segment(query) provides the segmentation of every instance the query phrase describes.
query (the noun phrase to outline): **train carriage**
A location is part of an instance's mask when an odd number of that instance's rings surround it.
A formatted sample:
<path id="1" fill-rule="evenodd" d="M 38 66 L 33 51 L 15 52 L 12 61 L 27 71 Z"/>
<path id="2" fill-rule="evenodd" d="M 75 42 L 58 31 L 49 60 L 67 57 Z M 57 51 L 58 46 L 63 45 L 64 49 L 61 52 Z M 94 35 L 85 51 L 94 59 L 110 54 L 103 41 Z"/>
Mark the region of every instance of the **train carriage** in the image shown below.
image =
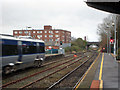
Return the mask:
<path id="1" fill-rule="evenodd" d="M 33 65 L 38 67 L 41 66 L 43 59 L 44 61 L 45 55 L 45 46 L 44 41 L 40 40 L 24 38 L 15 37 L 3 35 L 1 35 L 2 49 L 2 64 L 3 72 L 6 74 L 16 70 L 21 69 L 28 67 L 33 66 Z"/>

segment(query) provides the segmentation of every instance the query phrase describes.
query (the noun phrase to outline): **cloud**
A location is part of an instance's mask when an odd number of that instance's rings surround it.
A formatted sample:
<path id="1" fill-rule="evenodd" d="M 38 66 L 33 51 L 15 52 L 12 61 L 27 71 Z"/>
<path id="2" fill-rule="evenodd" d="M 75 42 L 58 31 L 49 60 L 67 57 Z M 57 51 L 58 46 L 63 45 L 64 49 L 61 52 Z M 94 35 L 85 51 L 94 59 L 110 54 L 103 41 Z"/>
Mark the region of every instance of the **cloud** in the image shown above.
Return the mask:
<path id="1" fill-rule="evenodd" d="M 89 7 L 81 0 L 3 0 L 2 13 L 3 26 L 3 30 L 2 33 L 12 34 L 12 31 L 16 29 L 25 29 L 26 26 L 31 26 L 32 28 L 43 29 L 43 26 L 46 25 L 52 25 L 53 27 L 54 28 L 59 29 L 57 28 L 67 30 L 72 32 L 72 36 L 79 37 L 81 37 L 88 36 L 90 41 L 94 40 L 98 40 L 97 33 L 96 35 L 97 25 L 99 23 L 103 21 L 101 20 L 109 14 Z"/>

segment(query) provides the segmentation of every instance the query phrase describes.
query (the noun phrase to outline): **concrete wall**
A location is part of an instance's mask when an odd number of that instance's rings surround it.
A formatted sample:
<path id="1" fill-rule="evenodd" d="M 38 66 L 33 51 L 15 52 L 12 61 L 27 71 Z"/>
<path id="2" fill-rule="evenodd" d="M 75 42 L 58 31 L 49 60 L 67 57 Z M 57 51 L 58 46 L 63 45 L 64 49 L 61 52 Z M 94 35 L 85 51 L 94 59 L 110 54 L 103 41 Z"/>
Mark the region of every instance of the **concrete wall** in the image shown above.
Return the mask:
<path id="1" fill-rule="evenodd" d="M 63 48 L 67 47 L 71 47 L 71 43 L 63 43 L 62 46 Z"/>

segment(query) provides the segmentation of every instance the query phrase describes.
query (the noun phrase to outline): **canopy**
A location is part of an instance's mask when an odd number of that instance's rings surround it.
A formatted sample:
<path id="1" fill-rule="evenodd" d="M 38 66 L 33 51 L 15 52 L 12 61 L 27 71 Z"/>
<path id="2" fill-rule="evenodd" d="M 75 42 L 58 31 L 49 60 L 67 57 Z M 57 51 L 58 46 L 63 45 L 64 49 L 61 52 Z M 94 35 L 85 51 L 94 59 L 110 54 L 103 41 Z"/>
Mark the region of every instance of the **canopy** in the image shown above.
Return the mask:
<path id="1" fill-rule="evenodd" d="M 101 10 L 106 11 L 111 13 L 120 14 L 120 0 L 87 0 L 87 2 L 86 2 L 88 6 Z"/>

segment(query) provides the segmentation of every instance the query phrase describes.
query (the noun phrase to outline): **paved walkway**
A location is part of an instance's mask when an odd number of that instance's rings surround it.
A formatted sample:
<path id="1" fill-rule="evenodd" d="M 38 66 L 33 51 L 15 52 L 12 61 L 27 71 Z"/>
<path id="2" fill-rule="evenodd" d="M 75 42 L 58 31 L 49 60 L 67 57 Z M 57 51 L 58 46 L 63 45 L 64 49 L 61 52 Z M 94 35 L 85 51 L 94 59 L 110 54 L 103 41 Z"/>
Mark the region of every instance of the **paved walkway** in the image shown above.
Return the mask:
<path id="1" fill-rule="evenodd" d="M 97 83 L 95 82 L 99 81 L 99 87 L 101 86 L 101 82 L 103 81 L 102 86 L 103 86 L 103 90 L 112 90 L 110 89 L 115 90 L 120 90 L 119 87 L 120 89 L 120 63 L 119 63 L 115 60 L 111 54 L 103 53 L 102 53 L 97 60 L 94 65 L 93 65 L 91 69 L 86 76 L 84 80 L 80 82 L 79 88 L 90 88 L 92 84 L 94 88 L 95 84 L 92 83 L 93 82 Z M 88 86 L 87 87 L 87 83 L 90 83 Z M 90 82 L 90 76 L 92 80 Z"/>
<path id="2" fill-rule="evenodd" d="M 103 80 L 103 88 L 109 88 L 116 89 L 114 88 L 118 89 L 120 85 L 120 81 L 119 83 L 118 81 L 120 77 L 119 76 L 119 72 L 118 74 L 119 70 L 118 72 L 119 63 L 116 61 L 115 60 L 112 56 L 113 55 L 109 54 L 106 53 L 102 55 L 103 61 L 102 75 L 101 73 L 102 77 L 101 75 L 101 80 Z M 101 66 L 101 62 L 98 67 L 99 67 L 96 73 L 94 80 L 99 80 L 100 76 L 100 72 L 101 72 L 100 70 Z M 102 59 L 101 60 L 102 62 Z"/>

